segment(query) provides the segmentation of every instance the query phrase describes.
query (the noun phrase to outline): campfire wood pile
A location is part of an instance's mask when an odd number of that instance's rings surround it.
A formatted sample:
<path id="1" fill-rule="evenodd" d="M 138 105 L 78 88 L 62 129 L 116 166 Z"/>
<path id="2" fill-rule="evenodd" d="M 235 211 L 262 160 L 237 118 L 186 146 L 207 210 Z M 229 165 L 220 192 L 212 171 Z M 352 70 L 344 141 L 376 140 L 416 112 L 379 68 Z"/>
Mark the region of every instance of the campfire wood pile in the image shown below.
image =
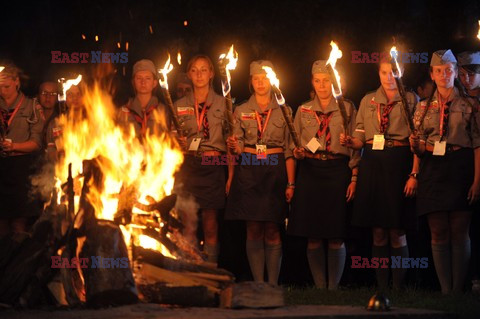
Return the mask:
<path id="1" fill-rule="evenodd" d="M 176 203 L 176 195 L 169 196 L 158 202 L 151 201 L 148 206 L 135 201 L 135 191 L 131 189 L 124 189 L 120 192 L 119 209 L 113 221 L 100 220 L 95 217 L 95 210 L 89 198 L 90 188 L 102 189 L 103 175 L 99 164 L 102 158 L 84 161 L 83 170 L 84 181 L 77 213 L 74 213 L 73 192 L 75 178 L 69 173 L 68 181 L 63 185 L 68 203 L 58 205 L 54 199 L 34 226 L 33 235 L 3 238 L 0 247 L 0 303 L 32 307 L 48 304 L 60 304 L 72 306 L 88 305 L 93 307 L 134 303 L 140 301 L 189 306 L 214 306 L 218 304 L 220 293 L 235 282 L 233 275 L 229 272 L 203 261 L 203 255 L 181 235 L 182 223 L 171 213 Z M 174 258 L 168 257 L 158 251 L 144 248 L 134 242 L 132 233 L 130 246 L 125 243 L 120 224 L 136 223 L 140 225 L 139 232 L 156 240 L 164 246 Z M 70 260 L 74 258 L 88 258 L 88 267 L 52 269 L 52 256 L 58 256 L 59 252 L 61 257 Z M 116 259 L 128 258 L 130 266 L 125 268 L 115 267 L 92 267 L 92 256 L 97 256 Z M 145 215 L 131 214 L 134 206 L 144 211 Z M 159 228 L 157 222 L 161 220 L 163 227 Z"/>

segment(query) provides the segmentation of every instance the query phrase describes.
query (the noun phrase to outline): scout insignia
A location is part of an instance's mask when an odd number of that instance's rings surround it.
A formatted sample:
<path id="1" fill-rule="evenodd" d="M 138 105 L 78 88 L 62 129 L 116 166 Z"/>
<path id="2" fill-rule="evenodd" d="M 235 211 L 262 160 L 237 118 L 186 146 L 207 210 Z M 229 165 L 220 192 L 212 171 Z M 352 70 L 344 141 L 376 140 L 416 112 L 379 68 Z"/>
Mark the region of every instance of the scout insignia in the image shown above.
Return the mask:
<path id="1" fill-rule="evenodd" d="M 256 118 L 255 113 L 246 113 L 242 112 L 241 115 L 241 120 L 255 120 Z"/>
<path id="2" fill-rule="evenodd" d="M 177 111 L 178 116 L 193 115 L 194 115 L 194 108 L 192 107 L 179 107 L 178 106 Z"/>

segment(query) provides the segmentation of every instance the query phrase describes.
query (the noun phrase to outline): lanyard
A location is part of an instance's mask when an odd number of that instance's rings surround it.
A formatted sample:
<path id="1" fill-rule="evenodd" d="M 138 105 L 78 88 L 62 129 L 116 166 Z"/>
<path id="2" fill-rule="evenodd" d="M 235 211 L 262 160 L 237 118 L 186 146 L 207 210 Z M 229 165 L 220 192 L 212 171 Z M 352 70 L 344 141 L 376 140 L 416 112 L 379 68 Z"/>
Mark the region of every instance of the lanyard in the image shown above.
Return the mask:
<path id="1" fill-rule="evenodd" d="M 255 109 L 255 111 L 258 127 L 259 135 L 260 139 L 262 138 L 267 126 L 268 121 L 269 121 L 272 110 L 271 108 L 268 112 L 267 116 L 263 125 L 262 127 L 261 118 L 259 114 Z"/>
<path id="2" fill-rule="evenodd" d="M 197 134 L 201 133 L 200 132 L 200 128 L 202 127 L 202 125 L 206 112 L 207 108 L 206 101 L 205 103 L 199 116 L 199 106 L 196 100 L 195 101 L 195 108 L 197 127 Z"/>
<path id="3" fill-rule="evenodd" d="M 16 106 L 14 110 L 7 123 L 7 127 L 9 127 L 18 111 L 20 107 L 23 102 L 25 96 L 23 94 L 20 100 Z"/>

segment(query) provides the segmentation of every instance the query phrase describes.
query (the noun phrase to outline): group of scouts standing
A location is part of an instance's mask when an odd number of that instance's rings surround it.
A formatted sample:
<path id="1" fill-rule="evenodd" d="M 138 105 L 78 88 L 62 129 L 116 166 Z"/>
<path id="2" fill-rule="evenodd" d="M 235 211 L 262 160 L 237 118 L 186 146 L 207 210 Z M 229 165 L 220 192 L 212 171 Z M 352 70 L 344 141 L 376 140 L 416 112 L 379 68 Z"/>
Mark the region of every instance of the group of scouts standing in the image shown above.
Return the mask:
<path id="1" fill-rule="evenodd" d="M 299 136 L 300 146 L 295 146 L 282 111 L 275 97 L 263 67 L 274 67 L 269 60 L 251 62 L 249 85 L 252 95 L 246 102 L 234 107 L 234 133 L 228 132 L 225 99 L 213 90 L 214 66 L 208 55 L 197 55 L 190 60 L 186 69 L 191 86 L 174 104 L 182 132 L 171 131 L 169 121 L 159 124 L 151 114 L 155 110 L 162 112 L 167 119 L 171 116 L 153 93 L 158 84 L 157 73 L 154 64 L 146 59 L 134 64 L 132 82 L 136 96 L 119 110 L 118 121 L 133 125 L 139 137 L 153 131 L 169 131 L 176 135 L 178 143 L 184 154 L 184 161 L 176 176 L 175 189 L 181 200 L 194 199 L 200 211 L 204 236 L 204 251 L 209 261 L 216 263 L 219 251 L 218 228 L 219 210 L 225 210 L 225 219 L 246 221 L 246 252 L 254 281 L 264 281 L 266 268 L 269 283 L 277 285 L 282 257 L 281 231 L 288 213 L 287 234 L 308 238 L 307 257 L 315 284 L 319 288 L 337 289 L 342 276 L 346 258 L 345 241 L 351 226 L 371 227 L 373 236 L 372 257 L 387 258 L 392 256 L 409 257 L 405 231 L 416 229 L 418 215 L 427 215 L 432 237 L 431 245 L 435 267 L 443 293 L 462 292 L 471 254 L 469 232 L 473 204 L 480 196 L 480 117 L 479 111 L 480 81 L 480 52 L 458 54 L 458 60 L 449 49 L 434 52 L 430 65 L 430 76 L 434 82 L 434 89 L 430 97 L 419 102 L 416 94 L 408 92 L 405 100 L 400 97 L 389 60 L 381 61 L 378 66 L 380 88 L 362 98 L 358 111 L 350 101 L 345 101 L 346 125 L 332 91 L 332 83 L 324 60 L 313 62 L 311 82 L 316 96 L 296 109 L 294 127 Z M 19 219 L 20 205 L 27 204 L 14 196 L 21 189 L 28 193 L 28 179 L 29 155 L 42 147 L 43 114 L 34 102 L 21 93 L 17 68 L 11 67 L 0 73 L 0 105 L 4 130 L 0 163 L 0 195 L 2 203 L 0 225 L 2 229 L 18 228 Z M 394 287 L 400 288 L 404 280 L 406 268 L 378 268 L 375 272 L 380 289 L 388 286 L 391 271 Z M 227 153 L 256 159 L 264 165 L 238 161 L 237 165 L 202 165 L 207 157 L 220 157 Z M 47 125 L 45 145 L 54 148 L 54 125 Z M 415 130 L 411 130 L 408 124 L 407 113 L 412 114 Z M 353 200 L 353 216 L 346 213 Z M 461 82 L 456 81 L 459 71 Z"/>

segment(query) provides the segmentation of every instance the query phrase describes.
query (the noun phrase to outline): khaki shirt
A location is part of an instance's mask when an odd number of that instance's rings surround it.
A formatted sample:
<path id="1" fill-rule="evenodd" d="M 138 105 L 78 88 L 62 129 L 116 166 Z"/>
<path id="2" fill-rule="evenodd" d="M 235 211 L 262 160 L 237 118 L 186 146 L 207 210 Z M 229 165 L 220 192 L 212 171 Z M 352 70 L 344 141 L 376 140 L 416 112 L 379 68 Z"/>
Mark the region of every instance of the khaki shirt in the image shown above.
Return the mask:
<path id="1" fill-rule="evenodd" d="M 34 100 L 30 99 L 20 92 L 17 98 L 12 105 L 6 105 L 3 99 L 0 99 L 0 107 L 4 110 L 14 109 L 21 100 L 23 98 L 22 102 L 9 127 L 7 129 L 6 138 L 11 139 L 13 143 L 21 143 L 29 141 L 34 141 L 41 149 L 42 145 L 42 135 L 44 123 L 43 111 L 39 103 L 34 106 Z M 8 125 L 5 122 L 5 127 Z"/>
<path id="2" fill-rule="evenodd" d="M 148 129 L 151 134 L 157 134 L 163 132 L 168 131 L 166 123 L 169 123 L 169 118 L 166 111 L 166 106 L 160 103 L 159 102 L 156 96 L 152 96 L 145 109 L 148 111 L 153 107 L 154 111 L 153 110 L 146 115 L 144 110 L 141 106 L 140 102 L 137 98 L 131 99 L 129 101 L 126 105 L 122 106 L 117 116 L 117 120 L 120 125 L 125 126 L 128 130 L 129 124 L 133 125 L 137 136 L 142 136 Z M 145 116 L 147 116 L 146 121 L 145 132 L 142 132 L 142 123 L 145 119 Z"/>
<path id="3" fill-rule="evenodd" d="M 216 151 L 225 152 L 227 151 L 226 140 L 226 129 L 227 121 L 225 115 L 225 99 L 210 89 L 205 105 L 211 105 L 206 115 L 208 120 L 209 128 L 209 139 L 205 140 L 203 137 L 203 123 L 202 123 L 198 132 L 197 121 L 195 110 L 195 101 L 193 93 L 191 92 L 182 98 L 174 102 L 174 105 L 177 111 L 179 122 L 184 134 L 187 138 L 187 151 L 194 137 L 198 137 L 202 138 L 199 146 L 198 151 Z"/>
<path id="4" fill-rule="evenodd" d="M 267 148 L 279 147 L 283 148 L 285 157 L 286 158 L 293 156 L 292 150 L 293 146 L 291 136 L 287 126 L 280 107 L 274 98 L 272 98 L 270 103 L 264 111 L 261 110 L 257 103 L 254 95 L 252 95 L 247 102 L 244 103 L 235 108 L 234 115 L 235 120 L 234 133 L 238 138 L 240 147 L 243 152 L 245 145 L 253 146 L 258 143 L 258 124 L 255 111 L 259 113 L 266 112 L 272 110 L 264 132 L 263 131 L 261 143 L 267 145 Z M 292 114 L 290 107 L 289 109 L 290 114 Z"/>
<path id="5" fill-rule="evenodd" d="M 477 110 L 479 105 L 477 101 L 473 98 L 462 98 L 459 94 L 458 89 L 454 87 L 454 91 L 451 95 L 447 103 L 449 107 L 448 124 L 446 140 L 448 144 L 456 145 L 462 147 L 476 148 L 480 146 L 480 135 L 478 129 L 480 121 Z M 418 105 L 415 113 L 414 120 L 415 125 L 419 132 L 421 139 L 433 146 L 436 141 L 440 141 L 440 105 L 438 102 L 438 91 L 436 91 L 422 121 L 427 105 L 427 100 L 421 101 Z M 445 136 L 441 139 L 445 140 Z"/>
<path id="6" fill-rule="evenodd" d="M 331 137 L 330 152 L 334 154 L 341 154 L 350 157 L 349 167 L 353 168 L 357 166 L 360 160 L 360 153 L 349 149 L 340 144 L 340 134 L 344 132 L 342 116 L 336 99 L 332 97 L 328 106 L 323 110 L 317 97 L 305 103 L 298 108 L 295 117 L 294 125 L 296 130 L 300 137 L 300 143 L 308 152 L 307 144 L 315 137 L 322 146 L 316 152 L 325 150 L 326 144 L 326 133 L 320 137 L 316 136 L 320 126 L 314 112 L 320 112 L 324 114 L 332 113 L 332 117 L 329 123 L 329 128 Z M 355 128 L 356 111 L 354 105 L 349 101 L 345 100 L 345 105 L 348 125 L 347 130 L 349 135 Z"/>
<path id="7" fill-rule="evenodd" d="M 374 92 L 367 94 L 361 101 L 356 120 L 356 127 L 352 137 L 358 138 L 364 143 L 367 141 L 372 140 L 376 134 L 380 134 L 380 123 L 378 115 L 378 108 L 380 108 L 380 114 L 382 114 L 387 102 L 387 98 L 382 87 L 380 87 Z M 403 113 L 403 109 L 400 95 L 398 94 L 394 97 L 393 101 L 396 102 L 392 110 L 389 115 L 389 125 L 384 133 L 385 139 L 389 139 L 401 141 L 407 140 L 410 134 L 407 121 Z M 410 92 L 406 92 L 407 96 L 406 96 L 410 113 L 413 116 L 416 105 L 418 101 L 416 94 Z"/>

